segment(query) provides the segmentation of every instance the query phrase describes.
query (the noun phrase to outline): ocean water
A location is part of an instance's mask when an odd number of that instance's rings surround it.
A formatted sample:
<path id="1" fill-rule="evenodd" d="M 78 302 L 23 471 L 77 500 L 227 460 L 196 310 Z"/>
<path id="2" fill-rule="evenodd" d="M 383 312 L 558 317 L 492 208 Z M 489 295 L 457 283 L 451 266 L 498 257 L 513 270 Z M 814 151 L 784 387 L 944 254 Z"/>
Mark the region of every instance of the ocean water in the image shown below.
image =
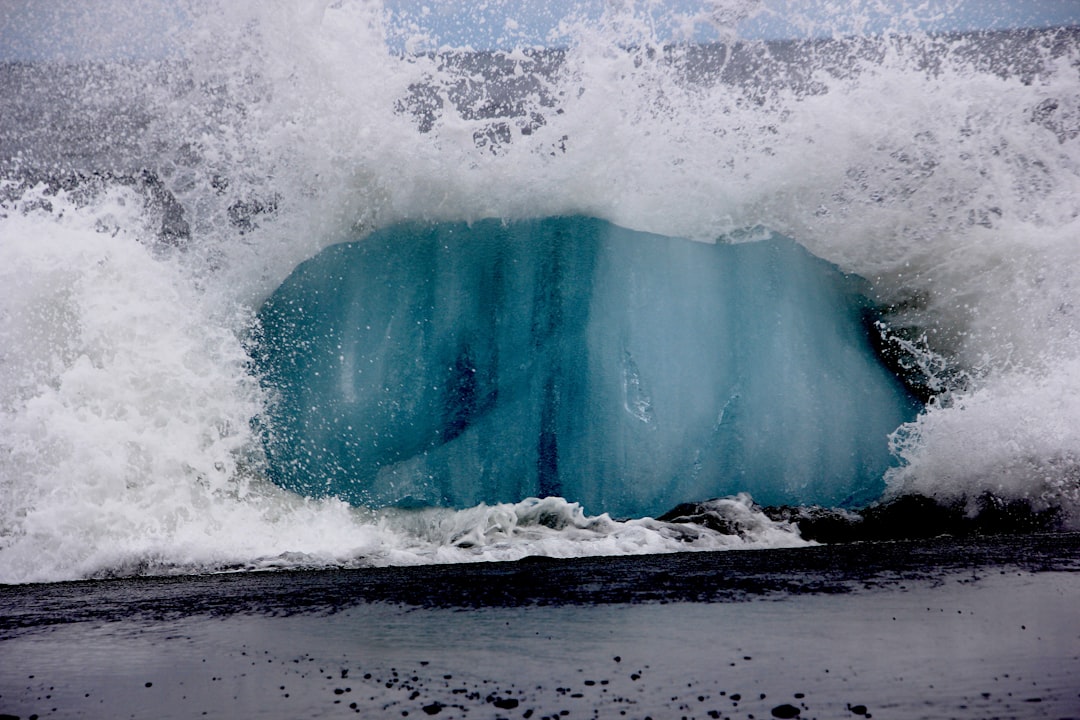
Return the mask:
<path id="1" fill-rule="evenodd" d="M 925 33 L 907 21 L 852 35 L 866 9 L 857 3 L 804 23 L 805 37 L 738 40 L 739 23 L 769 15 L 766 7 L 734 3 L 700 14 L 632 4 L 558 16 L 547 42 L 505 31 L 506 49 L 449 47 L 415 17 L 379 3 L 178 3 L 166 14 L 137 3 L 86 27 L 78 42 L 49 37 L 11 11 L 0 27 L 25 52 L 0 66 L 0 575 L 1 583 L 244 569 L 377 566 L 805 545 L 808 511 L 767 512 L 753 502 L 837 506 L 842 517 L 871 503 L 921 498 L 966 516 L 1002 506 L 1050 515 L 1059 528 L 1080 525 L 1080 347 L 1075 272 L 1080 256 L 1080 40 L 1074 23 L 1033 29 Z M 336 474 L 287 456 L 305 420 L 281 398 L 303 397 L 308 408 L 349 397 L 343 384 L 323 388 L 305 366 L 285 374 L 265 358 L 293 362 L 349 318 L 336 315 L 277 334 L 265 305 L 300 266 L 374 237 L 391 269 L 349 274 L 350 307 L 390 322 L 421 278 L 444 279 L 428 306 L 463 308 L 411 318 L 431 330 L 353 358 L 404 357 L 418 341 L 412 365 L 392 363 L 351 406 L 362 423 L 316 446 Z M 517 305 L 479 299 L 468 288 L 486 262 L 469 241 L 489 230 L 561 222 L 610 227 L 598 250 L 572 238 L 553 253 L 500 253 L 507 292 L 565 284 Z M 493 370 L 497 397 L 484 393 L 483 358 L 498 356 L 501 369 L 543 357 L 563 359 L 531 376 L 528 393 Z M 416 227 L 467 235 L 439 267 L 416 262 Z M 791 243 L 799 262 L 732 265 L 727 255 L 760 253 L 772 243 Z M 376 424 L 403 442 L 388 456 L 327 449 L 344 441 L 370 447 Z M 704 502 L 712 523 L 673 522 L 668 507 Z M 389 492 L 391 479 L 353 461 L 410 473 L 408 493 Z M 727 342 L 744 352 L 732 379 L 716 360 Z M 550 268 L 599 252 L 606 260 L 579 274 Z M 858 450 L 839 446 L 843 432 L 808 434 L 805 428 L 857 428 Z M 440 376 L 451 380 L 450 401 L 424 399 Z M 527 344 L 549 330 L 561 349 L 542 353 Z M 732 294 L 725 273 L 764 292 Z M 476 337 L 442 355 L 436 336 L 458 339 Z M 860 374 L 820 349 L 849 351 Z M 649 235 L 647 252 L 617 240 Z M 547 330 L 525 318 L 541 307 Z M 516 285 L 507 266 L 530 268 Z"/>
<path id="2" fill-rule="evenodd" d="M 629 231 L 593 218 L 566 217 L 510 222 L 498 219 L 452 224 L 390 227 L 355 243 L 332 246 L 296 269 L 259 311 L 258 373 L 275 395 L 263 423 L 268 471 L 275 482 L 307 496 L 336 496 L 362 506 L 436 505 L 462 508 L 535 496 L 559 496 L 618 517 L 658 516 L 680 502 L 748 491 L 761 503 L 848 505 L 877 499 L 891 461 L 886 436 L 915 413 L 916 402 L 877 357 L 867 336 L 869 309 L 858 282 L 781 237 L 734 244 L 709 244 Z"/>

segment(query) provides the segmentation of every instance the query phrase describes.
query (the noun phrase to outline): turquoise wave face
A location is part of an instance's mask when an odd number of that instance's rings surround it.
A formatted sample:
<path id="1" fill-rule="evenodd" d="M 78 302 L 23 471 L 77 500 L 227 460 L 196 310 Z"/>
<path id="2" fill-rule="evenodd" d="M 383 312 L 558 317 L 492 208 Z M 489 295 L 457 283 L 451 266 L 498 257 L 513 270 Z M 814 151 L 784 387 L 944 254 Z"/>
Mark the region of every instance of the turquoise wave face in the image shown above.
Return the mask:
<path id="1" fill-rule="evenodd" d="M 508 223 L 497 220 L 393 227 L 358 242 L 331 247 L 298 267 L 261 308 L 262 338 L 256 363 L 275 400 L 262 422 L 269 474 L 279 485 L 311 497 L 334 496 L 362 506 L 413 505 L 465 506 L 556 494 L 617 516 L 654 515 L 682 502 L 747 491 L 762 503 L 865 504 L 880 495 L 890 458 L 886 437 L 917 409 L 896 378 L 879 363 L 867 334 L 867 304 L 859 282 L 779 235 L 748 243 L 711 245 L 635 232 L 592 218 L 564 217 Z"/>

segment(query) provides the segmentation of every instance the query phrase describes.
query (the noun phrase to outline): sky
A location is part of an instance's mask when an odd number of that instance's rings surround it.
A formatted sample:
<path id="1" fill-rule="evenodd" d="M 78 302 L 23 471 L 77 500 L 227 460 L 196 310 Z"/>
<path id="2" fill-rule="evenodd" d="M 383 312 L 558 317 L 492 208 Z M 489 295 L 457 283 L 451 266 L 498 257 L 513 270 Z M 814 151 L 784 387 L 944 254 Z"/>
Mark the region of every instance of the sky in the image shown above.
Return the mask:
<path id="1" fill-rule="evenodd" d="M 662 40 L 771 39 L 843 34 L 879 33 L 889 29 L 941 31 L 1080 25 L 1080 0 L 810 0 L 541 0 L 385 0 L 395 32 L 389 49 L 400 50 L 407 36 L 421 36 L 425 41 L 411 45 L 414 50 L 451 46 L 490 50 L 566 44 L 568 36 L 560 24 L 573 15 L 592 23 L 617 18 L 630 7 L 654 25 L 656 38 Z M 163 30 L 182 22 L 181 0 L 0 0 L 0 61 L 57 59 L 68 60 L 160 57 L 169 53 Z"/>
<path id="2" fill-rule="evenodd" d="M 418 30 L 428 33 L 436 46 L 512 49 L 515 45 L 546 45 L 566 43 L 558 25 L 570 13 L 593 19 L 631 5 L 653 17 L 661 40 L 717 40 L 717 25 L 741 39 L 778 39 L 920 30 L 937 32 L 1070 25 L 1080 25 L 1080 0 L 847 0 L 682 0 L 630 2 L 626 0 L 583 0 L 544 3 L 533 0 L 397 0 L 389 4 L 400 24 L 415 23 Z"/>

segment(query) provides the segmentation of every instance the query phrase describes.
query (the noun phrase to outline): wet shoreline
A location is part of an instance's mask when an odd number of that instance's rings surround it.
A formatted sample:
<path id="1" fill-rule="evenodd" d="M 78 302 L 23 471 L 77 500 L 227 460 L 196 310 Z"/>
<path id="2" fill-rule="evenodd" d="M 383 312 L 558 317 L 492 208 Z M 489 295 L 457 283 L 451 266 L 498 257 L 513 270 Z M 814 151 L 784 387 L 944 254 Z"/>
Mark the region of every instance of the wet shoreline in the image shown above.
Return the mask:
<path id="1" fill-rule="evenodd" d="M 0 712 L 20 717 L 254 717 L 750 717 L 1069 717 L 1080 696 L 1080 639 L 1074 600 L 1080 588 L 1080 534 L 1059 534 L 913 542 L 867 543 L 794 549 L 401 568 L 243 573 L 191 577 L 141 578 L 5 587 L 0 595 Z"/>

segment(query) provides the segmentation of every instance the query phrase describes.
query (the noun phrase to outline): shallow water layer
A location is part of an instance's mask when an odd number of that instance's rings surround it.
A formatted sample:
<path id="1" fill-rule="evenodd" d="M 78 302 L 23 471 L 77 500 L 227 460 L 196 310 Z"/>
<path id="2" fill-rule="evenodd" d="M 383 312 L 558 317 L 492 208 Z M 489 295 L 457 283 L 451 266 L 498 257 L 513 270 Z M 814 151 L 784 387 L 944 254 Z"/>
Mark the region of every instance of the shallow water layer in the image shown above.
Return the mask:
<path id="1" fill-rule="evenodd" d="M 648 561 L 622 559 L 346 572 L 288 573 L 28 586 L 4 593 L 0 711 L 26 717 L 124 716 L 397 717 L 608 717 L 842 717 L 911 718 L 1070 717 L 1079 699 L 1080 643 L 1073 600 L 1080 587 L 1080 546 L 1075 534 L 971 541 L 938 541 L 654 558 Z"/>

